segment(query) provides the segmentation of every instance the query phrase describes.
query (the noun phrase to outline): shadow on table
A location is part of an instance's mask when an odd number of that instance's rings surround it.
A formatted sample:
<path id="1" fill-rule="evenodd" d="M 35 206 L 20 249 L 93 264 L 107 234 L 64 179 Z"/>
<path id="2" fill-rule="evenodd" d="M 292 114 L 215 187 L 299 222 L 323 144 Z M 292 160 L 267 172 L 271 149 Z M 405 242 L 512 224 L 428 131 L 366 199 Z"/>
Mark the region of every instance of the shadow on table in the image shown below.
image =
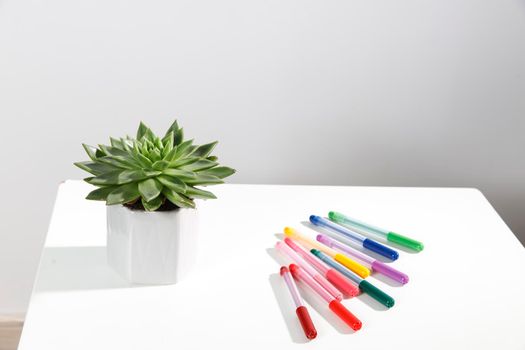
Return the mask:
<path id="1" fill-rule="evenodd" d="M 90 247 L 48 247 L 44 249 L 41 261 L 36 287 L 37 291 L 85 290 L 98 289 L 129 288 L 134 286 L 113 271 L 106 261 L 106 246 L 92 246 Z"/>

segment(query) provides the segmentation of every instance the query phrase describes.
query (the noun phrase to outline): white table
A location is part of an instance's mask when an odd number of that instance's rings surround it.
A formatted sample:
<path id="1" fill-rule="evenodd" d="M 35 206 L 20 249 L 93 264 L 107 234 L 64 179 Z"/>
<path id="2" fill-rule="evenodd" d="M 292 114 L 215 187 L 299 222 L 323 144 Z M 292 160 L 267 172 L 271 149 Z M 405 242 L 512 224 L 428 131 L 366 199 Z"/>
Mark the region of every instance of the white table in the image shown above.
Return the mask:
<path id="1" fill-rule="evenodd" d="M 105 209 L 103 203 L 83 200 L 90 187 L 78 181 L 67 181 L 60 186 L 19 349 L 23 350 L 182 349 L 286 349 L 290 348 L 357 349 L 523 349 L 525 345 L 525 256 L 523 247 L 479 191 L 474 189 L 229 185 L 214 187 L 219 199 L 200 204 L 201 228 L 199 265 L 191 276 L 179 284 L 168 286 L 129 286 L 105 264 Z M 278 273 L 280 259 L 272 248 L 280 231 L 287 225 L 296 227 L 307 233 L 312 232 L 302 223 L 313 213 L 324 215 L 330 210 L 337 210 L 419 239 L 425 243 L 425 250 L 418 254 L 402 252 L 395 266 L 410 275 L 411 281 L 405 286 L 394 286 L 372 276 L 370 280 L 395 298 L 396 305 L 387 311 L 365 296 L 343 301 L 345 305 L 363 321 L 363 329 L 354 333 L 328 311 L 324 303 L 309 293 L 305 296 L 318 331 L 318 339 L 306 342 L 296 319 L 291 299 Z"/>

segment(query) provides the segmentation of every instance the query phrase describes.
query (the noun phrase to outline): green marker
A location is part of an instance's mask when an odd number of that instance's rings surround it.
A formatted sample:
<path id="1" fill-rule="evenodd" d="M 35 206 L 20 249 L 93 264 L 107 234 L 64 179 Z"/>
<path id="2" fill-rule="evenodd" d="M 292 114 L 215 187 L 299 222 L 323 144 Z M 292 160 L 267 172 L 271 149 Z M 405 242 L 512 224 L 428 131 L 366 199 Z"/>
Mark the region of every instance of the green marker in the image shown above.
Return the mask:
<path id="1" fill-rule="evenodd" d="M 424 246 L 421 242 L 412 239 L 393 232 L 376 227 L 352 218 L 350 218 L 338 212 L 330 211 L 328 215 L 329 219 L 337 223 L 346 225 L 352 228 L 356 228 L 360 229 L 385 237 L 389 241 L 411 249 L 419 252 L 423 250 Z"/>

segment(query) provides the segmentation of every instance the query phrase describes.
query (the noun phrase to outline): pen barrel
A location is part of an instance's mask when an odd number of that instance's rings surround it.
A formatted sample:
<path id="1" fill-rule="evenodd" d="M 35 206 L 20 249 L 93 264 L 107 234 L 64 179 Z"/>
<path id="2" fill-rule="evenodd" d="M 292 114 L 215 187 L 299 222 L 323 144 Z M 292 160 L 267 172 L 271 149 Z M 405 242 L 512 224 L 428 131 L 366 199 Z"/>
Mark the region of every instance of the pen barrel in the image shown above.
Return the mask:
<path id="1" fill-rule="evenodd" d="M 395 302 L 394 299 L 376 287 L 367 281 L 365 280 L 364 280 L 359 283 L 359 288 L 362 292 L 367 294 L 385 306 L 389 308 L 393 306 L 394 306 Z"/>
<path id="2" fill-rule="evenodd" d="M 362 322 L 354 315 L 347 309 L 337 300 L 333 300 L 333 301 L 329 303 L 329 308 L 340 318 L 349 326 L 356 331 L 362 328 Z"/>
<path id="3" fill-rule="evenodd" d="M 320 285 L 335 298 L 338 300 L 342 300 L 343 296 L 341 292 L 335 287 L 324 277 L 319 274 L 317 274 L 312 276 L 316 282 Z"/>
<path id="4" fill-rule="evenodd" d="M 387 240 L 389 241 L 400 245 L 411 249 L 417 251 L 421 251 L 425 248 L 424 247 L 423 243 L 420 242 L 394 232 L 389 232 L 386 236 Z"/>
<path id="5" fill-rule="evenodd" d="M 378 254 L 387 258 L 388 258 L 393 261 L 397 259 L 399 256 L 398 252 L 377 242 L 367 238 L 363 241 L 363 247 Z"/>
<path id="6" fill-rule="evenodd" d="M 301 325 L 303 330 L 305 334 L 308 339 L 313 339 L 317 336 L 317 332 L 315 327 L 306 307 L 305 306 L 301 306 L 296 309 L 296 313 Z"/>
<path id="7" fill-rule="evenodd" d="M 405 274 L 395 269 L 388 265 L 376 260 L 372 264 L 372 268 L 373 270 L 394 280 L 403 284 L 404 284 L 408 283 L 409 279 L 409 277 Z"/>
<path id="8" fill-rule="evenodd" d="M 337 288 L 345 295 L 351 297 L 357 296 L 359 293 L 359 288 L 354 285 L 347 279 L 341 274 L 335 270 L 331 269 L 327 271 L 326 276 L 327 280 L 333 284 Z"/>
<path id="9" fill-rule="evenodd" d="M 335 260 L 350 270 L 354 272 L 361 277 L 364 278 L 368 277 L 370 274 L 370 270 L 364 266 L 358 263 L 344 255 L 339 253 L 334 256 L 334 260 Z"/>

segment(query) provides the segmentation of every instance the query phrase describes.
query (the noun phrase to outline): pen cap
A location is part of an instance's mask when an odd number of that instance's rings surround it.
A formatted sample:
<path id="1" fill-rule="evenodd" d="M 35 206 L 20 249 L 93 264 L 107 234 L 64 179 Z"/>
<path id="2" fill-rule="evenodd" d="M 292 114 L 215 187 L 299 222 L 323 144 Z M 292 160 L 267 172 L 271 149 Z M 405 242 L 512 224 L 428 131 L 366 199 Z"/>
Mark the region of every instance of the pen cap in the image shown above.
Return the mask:
<path id="1" fill-rule="evenodd" d="M 395 302 L 394 299 L 376 287 L 367 281 L 366 280 L 362 280 L 359 284 L 359 289 L 363 292 L 369 295 L 376 300 L 382 304 L 389 308 L 393 306 L 394 306 Z"/>
<path id="2" fill-rule="evenodd" d="M 341 319 L 355 331 L 359 330 L 362 326 L 362 322 L 338 301 L 334 300 L 329 303 L 329 308 Z"/>
<path id="3" fill-rule="evenodd" d="M 346 218 L 343 214 L 334 211 L 330 211 L 328 214 L 329 219 L 334 220 L 332 221 L 344 222 Z"/>
<path id="4" fill-rule="evenodd" d="M 372 264 L 372 266 L 373 270 L 386 276 L 394 280 L 403 284 L 404 284 L 408 283 L 409 279 L 408 275 L 405 274 L 399 271 L 388 265 L 376 260 Z"/>
<path id="5" fill-rule="evenodd" d="M 334 257 L 334 260 L 338 262 L 361 277 L 366 278 L 371 275 L 370 274 L 370 270 L 366 267 L 362 265 L 342 254 L 337 253 Z"/>
<path id="6" fill-rule="evenodd" d="M 317 332 L 306 307 L 305 306 L 301 306 L 296 309 L 296 313 L 306 336 L 309 339 L 313 339 L 317 336 Z"/>
<path id="7" fill-rule="evenodd" d="M 424 247 L 423 243 L 401 235 L 394 232 L 389 232 L 386 237 L 388 241 L 392 242 L 411 249 L 417 251 L 422 251 Z"/>
<path id="8" fill-rule="evenodd" d="M 331 239 L 328 237 L 322 234 L 318 234 L 316 237 L 317 241 L 318 241 L 324 244 L 329 247 L 333 248 L 333 244 Z"/>
<path id="9" fill-rule="evenodd" d="M 316 215 L 310 215 L 309 219 L 311 223 L 312 223 L 316 225 L 318 225 L 322 224 L 322 222 L 321 217 L 320 217 Z"/>
<path id="10" fill-rule="evenodd" d="M 359 295 L 359 288 L 351 283 L 350 281 L 337 271 L 333 269 L 329 269 L 326 274 L 326 279 L 330 282 L 343 293 L 345 296 L 352 297 Z"/>
<path id="11" fill-rule="evenodd" d="M 294 229 L 290 227 L 285 227 L 283 231 L 284 232 L 286 236 L 291 237 L 293 238 L 296 232 L 295 229 Z"/>
<path id="12" fill-rule="evenodd" d="M 392 261 L 396 260 L 399 256 L 398 252 L 379 243 L 373 240 L 366 238 L 363 242 L 363 247 L 376 253 L 392 260 Z"/>

